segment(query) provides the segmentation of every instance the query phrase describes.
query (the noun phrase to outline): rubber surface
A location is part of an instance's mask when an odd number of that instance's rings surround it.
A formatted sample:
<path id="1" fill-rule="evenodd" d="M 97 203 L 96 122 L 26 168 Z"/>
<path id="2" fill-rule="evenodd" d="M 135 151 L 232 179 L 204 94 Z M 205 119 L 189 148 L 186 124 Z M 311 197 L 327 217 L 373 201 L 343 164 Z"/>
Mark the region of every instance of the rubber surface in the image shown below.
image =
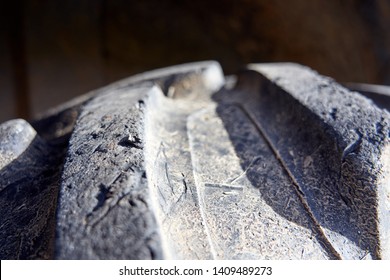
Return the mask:
<path id="1" fill-rule="evenodd" d="M 22 120 L 13 120 L 0 125 L 0 259 L 299 259 L 390 259 L 390 177 L 389 112 L 385 109 L 390 100 L 389 96 L 381 95 L 381 108 L 368 98 L 347 89 L 306 67 L 295 64 L 251 64 L 235 76 L 225 77 L 218 63 L 210 61 L 169 67 L 134 76 L 85 95 L 50 111 L 30 124 Z"/>

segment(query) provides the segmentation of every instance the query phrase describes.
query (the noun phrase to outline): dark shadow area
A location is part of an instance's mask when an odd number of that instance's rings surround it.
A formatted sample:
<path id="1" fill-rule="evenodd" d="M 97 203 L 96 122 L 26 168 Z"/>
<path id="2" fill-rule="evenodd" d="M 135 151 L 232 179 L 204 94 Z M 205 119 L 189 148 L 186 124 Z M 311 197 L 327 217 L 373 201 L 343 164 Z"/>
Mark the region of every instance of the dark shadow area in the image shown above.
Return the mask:
<path id="1" fill-rule="evenodd" d="M 0 122 L 13 117 L 32 117 L 58 104 L 122 78 L 149 70 L 176 64 L 212 59 L 220 62 L 227 74 L 235 73 L 240 66 L 247 63 L 291 61 L 307 65 L 341 82 L 360 82 L 382 84 L 390 84 L 390 2 L 377 0 L 317 1 L 296 0 L 292 1 L 225 0 L 221 3 L 217 1 L 166 0 L 127 1 L 123 0 L 110 1 L 104 0 L 65 1 L 57 0 L 1 1 L 0 10 L 0 95 L 10 94 L 17 103 L 12 114 L 2 108 L 15 106 L 9 97 L 0 104 Z"/>
<path id="2" fill-rule="evenodd" d="M 6 8 L 8 12 L 6 18 L 8 30 L 7 35 L 8 35 L 7 40 L 9 47 L 12 66 L 12 72 L 14 92 L 16 103 L 15 109 L 18 116 L 22 118 L 27 119 L 31 117 L 30 110 L 31 110 L 29 93 L 28 72 L 28 66 L 26 48 L 26 38 L 24 20 L 24 15 L 23 11 L 24 7 L 24 0 L 19 0 L 17 1 L 9 1 Z"/>
<path id="3" fill-rule="evenodd" d="M 65 147 L 61 146 L 53 146 L 46 144 L 41 138 L 37 137 L 31 142 L 29 147 L 17 158 L 0 170 L 0 259 L 52 259 L 54 251 L 55 217 L 60 175 L 60 173 L 65 154 Z"/>
<path id="4" fill-rule="evenodd" d="M 385 109 L 390 112 L 390 87 L 377 85 L 360 84 L 356 83 L 350 83 L 345 85 L 349 90 L 356 91 L 362 94 L 373 101 L 379 108 L 384 109 Z"/>
<path id="5" fill-rule="evenodd" d="M 67 145 L 81 109 L 82 104 L 78 104 L 72 107 L 67 108 L 46 116 L 41 119 L 31 122 L 31 126 L 35 129 L 40 136 L 51 144 L 59 148 L 60 149 L 64 148 L 65 149 Z"/>

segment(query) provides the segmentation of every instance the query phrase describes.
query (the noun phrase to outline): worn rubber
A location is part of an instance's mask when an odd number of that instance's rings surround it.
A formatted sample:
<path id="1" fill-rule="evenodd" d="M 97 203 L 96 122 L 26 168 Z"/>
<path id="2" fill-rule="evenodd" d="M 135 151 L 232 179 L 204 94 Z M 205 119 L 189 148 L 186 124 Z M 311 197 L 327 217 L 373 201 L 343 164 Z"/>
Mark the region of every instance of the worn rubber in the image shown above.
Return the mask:
<path id="1" fill-rule="evenodd" d="M 286 63 L 249 65 L 236 75 L 225 77 L 218 63 L 210 61 L 169 67 L 134 76 L 85 95 L 50 111 L 30 124 L 22 120 L 13 120 L 0 125 L 0 229 L 0 259 L 315 259 L 390 259 L 390 115 L 385 104 L 389 104 L 390 97 L 381 94 L 380 108 L 370 99 L 348 89 L 304 66 Z"/>

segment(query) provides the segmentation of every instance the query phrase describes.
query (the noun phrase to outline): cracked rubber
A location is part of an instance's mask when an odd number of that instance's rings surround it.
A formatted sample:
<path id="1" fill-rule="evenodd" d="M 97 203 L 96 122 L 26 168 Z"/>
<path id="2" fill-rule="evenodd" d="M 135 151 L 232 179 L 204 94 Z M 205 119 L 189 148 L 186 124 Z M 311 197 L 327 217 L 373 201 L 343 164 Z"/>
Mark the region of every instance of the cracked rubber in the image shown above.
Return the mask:
<path id="1" fill-rule="evenodd" d="M 390 97 L 386 95 L 370 99 L 375 93 L 349 91 L 332 80 L 302 65 L 285 63 L 249 65 L 236 75 L 225 77 L 218 63 L 209 61 L 164 68 L 131 77 L 80 97 L 50 111 L 30 124 L 22 120 L 13 120 L 0 125 L 0 259 L 390 259 L 390 177 L 389 109 Z"/>

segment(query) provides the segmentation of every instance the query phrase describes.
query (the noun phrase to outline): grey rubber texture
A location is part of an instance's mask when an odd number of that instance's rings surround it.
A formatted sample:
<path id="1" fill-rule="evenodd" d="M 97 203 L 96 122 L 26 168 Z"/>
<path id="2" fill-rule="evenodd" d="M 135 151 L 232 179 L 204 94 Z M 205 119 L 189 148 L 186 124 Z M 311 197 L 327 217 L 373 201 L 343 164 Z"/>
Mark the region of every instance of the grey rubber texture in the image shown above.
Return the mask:
<path id="1" fill-rule="evenodd" d="M 370 99 L 347 89 L 306 67 L 295 64 L 253 64 L 233 76 L 225 77 L 218 63 L 210 61 L 169 67 L 134 76 L 85 95 L 50 111 L 30 124 L 22 120 L 13 120 L 0 125 L 0 259 L 390 259 L 390 158 L 388 96 Z"/>

